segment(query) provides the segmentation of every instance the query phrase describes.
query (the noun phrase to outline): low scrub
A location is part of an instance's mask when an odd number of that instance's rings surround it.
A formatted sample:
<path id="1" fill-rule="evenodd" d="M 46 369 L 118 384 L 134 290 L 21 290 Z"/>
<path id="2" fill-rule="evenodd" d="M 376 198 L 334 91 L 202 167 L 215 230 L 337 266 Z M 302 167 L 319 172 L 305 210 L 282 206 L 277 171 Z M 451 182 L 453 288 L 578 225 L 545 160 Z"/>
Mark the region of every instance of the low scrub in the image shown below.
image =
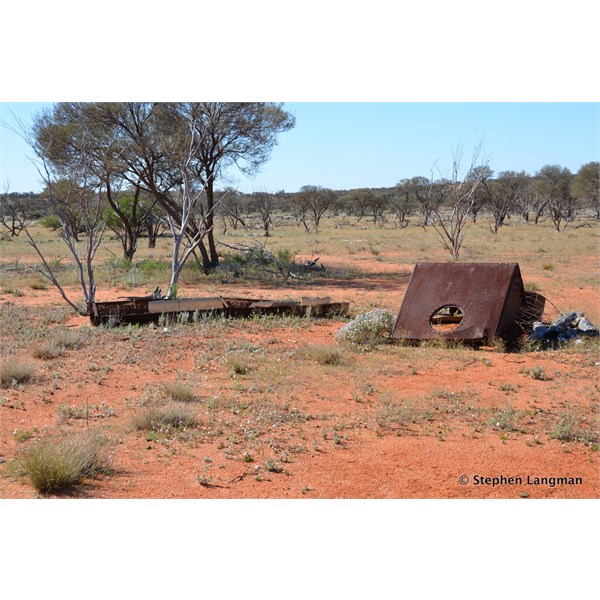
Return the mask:
<path id="1" fill-rule="evenodd" d="M 175 381 L 173 382 L 164 383 L 161 390 L 164 397 L 170 400 L 180 402 L 195 402 L 199 400 L 198 396 L 190 385 L 180 381 Z"/>
<path id="2" fill-rule="evenodd" d="M 34 488 L 40 493 L 45 494 L 71 487 L 86 478 L 92 477 L 101 469 L 105 462 L 104 452 L 108 440 L 100 434 L 83 435 L 68 437 L 50 437 L 38 441 L 20 451 L 17 457 L 17 463 L 20 470 L 29 477 Z"/>
<path id="3" fill-rule="evenodd" d="M 133 424 L 136 429 L 164 433 L 174 429 L 195 428 L 199 423 L 195 416 L 185 407 L 174 403 L 159 407 L 151 407 L 135 416 L 133 420 Z"/>
<path id="4" fill-rule="evenodd" d="M 404 399 L 399 402 L 395 401 L 383 400 L 381 407 L 375 416 L 375 420 L 381 429 L 390 430 L 397 430 L 407 428 L 408 424 L 417 422 L 417 412 L 414 403 Z"/>
<path id="5" fill-rule="evenodd" d="M 239 353 L 240 354 L 233 355 L 229 358 L 228 363 L 229 368 L 232 375 L 246 375 L 252 368 L 252 364 L 243 354 Z"/>
<path id="6" fill-rule="evenodd" d="M 573 411 L 563 411 L 559 414 L 558 419 L 552 432 L 550 437 L 565 442 L 578 441 L 586 443 L 591 442 L 597 443 L 599 438 L 598 431 L 586 428 L 582 426 L 585 420 L 577 409 Z"/>
<path id="7" fill-rule="evenodd" d="M 395 321 L 395 315 L 390 311 L 382 309 L 375 309 L 361 314 L 338 330 L 335 335 L 335 339 L 343 342 L 347 342 L 355 345 L 372 346 L 387 343 Z"/>
<path id="8" fill-rule="evenodd" d="M 33 378 L 35 371 L 35 366 L 30 363 L 17 360 L 10 360 L 0 363 L 0 384 L 3 386 L 8 386 L 15 385 L 27 382 Z"/>
<path id="9" fill-rule="evenodd" d="M 78 332 L 72 331 L 65 329 L 57 329 L 50 335 L 48 340 L 40 344 L 33 348 L 32 353 L 35 358 L 47 360 L 55 358 L 62 355 L 66 350 L 77 349 L 82 345 L 81 337 Z"/>
<path id="10" fill-rule="evenodd" d="M 346 361 L 343 351 L 339 348 L 328 346 L 314 346 L 308 350 L 308 355 L 310 359 L 321 365 L 343 365 Z"/>

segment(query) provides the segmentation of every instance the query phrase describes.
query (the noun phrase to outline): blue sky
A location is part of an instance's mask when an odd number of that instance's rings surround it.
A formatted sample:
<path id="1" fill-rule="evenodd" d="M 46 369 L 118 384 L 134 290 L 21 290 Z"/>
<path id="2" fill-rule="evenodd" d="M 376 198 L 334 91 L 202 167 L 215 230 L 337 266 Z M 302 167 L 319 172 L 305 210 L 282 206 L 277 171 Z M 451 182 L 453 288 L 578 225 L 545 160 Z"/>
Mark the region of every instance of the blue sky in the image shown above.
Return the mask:
<path id="1" fill-rule="evenodd" d="M 237 172 L 231 172 L 232 184 L 244 191 L 262 190 L 295 192 L 304 185 L 319 185 L 336 189 L 392 186 L 401 179 L 418 175 L 429 176 L 433 167 L 435 176 L 448 174 L 454 150 L 461 145 L 464 152 L 464 164 L 469 160 L 473 149 L 480 141 L 492 169 L 497 173 L 507 170 L 524 170 L 532 175 L 545 164 L 558 164 L 575 172 L 585 163 L 599 160 L 600 104 L 590 103 L 466 103 L 303 102 L 285 104 L 286 108 L 296 116 L 296 127 L 281 135 L 269 161 L 254 179 L 249 179 Z M 33 103 L 2 103 L 0 107 L 3 124 L 1 134 L 0 182 L 16 192 L 39 191 L 41 187 L 36 169 L 28 158 L 32 154 L 25 144 L 6 124 L 16 125 L 11 111 L 26 124 L 30 123 L 32 115 L 51 104 Z"/>
<path id="2" fill-rule="evenodd" d="M 583 163 L 599 160 L 600 104 L 584 103 L 307 103 L 286 103 L 286 108 L 296 116 L 296 128 L 281 135 L 269 161 L 254 179 L 249 179 L 237 172 L 232 172 L 233 184 L 244 191 L 262 190 L 295 192 L 303 185 L 319 185 L 336 189 L 350 189 L 358 187 L 389 187 L 401 179 L 418 175 L 429 176 L 433 167 L 435 175 L 448 174 L 454 149 L 462 145 L 466 164 L 475 145 L 480 141 L 491 167 L 496 173 L 506 170 L 524 170 L 532 175 L 546 164 L 558 164 L 576 172 Z M 40 191 L 39 174 L 27 157 L 32 154 L 25 143 L 5 125 L 15 125 L 13 114 L 28 124 L 34 114 L 51 103 L 1 103 L 0 107 L 1 131 L 0 185 L 9 184 L 11 192 Z"/>

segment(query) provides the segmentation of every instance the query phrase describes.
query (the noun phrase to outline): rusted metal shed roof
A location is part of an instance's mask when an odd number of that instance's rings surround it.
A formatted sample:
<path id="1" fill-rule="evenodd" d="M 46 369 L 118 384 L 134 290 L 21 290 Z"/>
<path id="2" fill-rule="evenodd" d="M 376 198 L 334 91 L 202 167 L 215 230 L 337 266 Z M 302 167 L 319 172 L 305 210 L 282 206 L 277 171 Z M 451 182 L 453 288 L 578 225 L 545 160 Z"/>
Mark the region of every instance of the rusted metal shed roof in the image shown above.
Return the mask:
<path id="1" fill-rule="evenodd" d="M 417 263 L 412 275 L 392 333 L 391 338 L 411 340 L 447 339 L 471 341 L 490 339 L 510 335 L 513 324 L 525 301 L 525 294 L 519 267 L 517 263 Z"/>

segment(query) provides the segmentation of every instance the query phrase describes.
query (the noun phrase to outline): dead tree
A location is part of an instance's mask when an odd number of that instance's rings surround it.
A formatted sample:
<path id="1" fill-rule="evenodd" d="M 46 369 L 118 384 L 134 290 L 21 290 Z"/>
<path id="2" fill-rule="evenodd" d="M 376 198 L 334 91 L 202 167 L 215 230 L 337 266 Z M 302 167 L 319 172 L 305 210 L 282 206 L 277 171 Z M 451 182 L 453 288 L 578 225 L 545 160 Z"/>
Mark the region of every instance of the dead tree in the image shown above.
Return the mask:
<path id="1" fill-rule="evenodd" d="M 453 154 L 452 174 L 447 187 L 449 202 L 448 208 L 439 206 L 433 211 L 434 217 L 433 226 L 443 245 L 450 253 L 454 259 L 458 260 L 464 239 L 466 228 L 469 223 L 473 204 L 476 199 L 476 193 L 481 183 L 483 177 L 485 162 L 479 163 L 482 146 L 478 145 L 473 152 L 469 167 L 464 174 L 461 168 L 462 151 L 459 147 Z M 432 192 L 436 184 L 432 177 L 430 188 Z"/>
<path id="2" fill-rule="evenodd" d="M 80 315 L 89 315 L 95 298 L 96 286 L 94 271 L 94 260 L 106 228 L 106 222 L 103 215 L 104 200 L 104 191 L 101 184 L 89 180 L 84 157 L 79 162 L 77 171 L 74 175 L 72 187 L 68 192 L 57 197 L 52 194 L 51 175 L 43 154 L 38 154 L 42 162 L 44 176 L 47 180 L 48 203 L 52 214 L 60 220 L 61 226 L 56 232 L 68 248 L 76 267 L 76 271 L 84 302 L 84 309 L 69 298 L 51 266 L 42 253 L 37 242 L 30 233 L 29 228 L 25 228 L 29 243 L 35 250 L 42 263 L 38 270 L 44 276 L 56 287 L 64 300 Z M 72 227 L 72 220 L 66 216 L 72 209 L 76 205 L 80 212 L 83 231 L 82 239 L 78 241 Z"/>

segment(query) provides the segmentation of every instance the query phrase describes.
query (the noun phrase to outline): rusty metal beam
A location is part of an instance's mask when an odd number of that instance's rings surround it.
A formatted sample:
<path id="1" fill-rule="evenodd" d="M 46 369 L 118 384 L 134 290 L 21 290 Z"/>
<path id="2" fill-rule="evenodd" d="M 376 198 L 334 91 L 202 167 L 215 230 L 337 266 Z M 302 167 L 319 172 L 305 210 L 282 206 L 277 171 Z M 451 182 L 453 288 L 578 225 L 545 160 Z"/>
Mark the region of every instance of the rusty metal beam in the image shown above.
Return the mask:
<path id="1" fill-rule="evenodd" d="M 109 302 L 93 302 L 90 318 L 92 325 L 99 325 L 103 323 L 119 324 L 156 322 L 163 315 L 174 319 L 186 314 L 191 321 L 194 314 L 203 316 L 222 315 L 232 317 L 249 317 L 260 314 L 301 316 L 307 315 L 327 317 L 344 316 L 348 313 L 349 302 L 333 302 L 328 298 L 304 298 L 300 301 L 285 301 L 216 297 L 212 298 L 178 299 L 174 300 L 153 300 L 146 298 L 141 298 Z"/>

